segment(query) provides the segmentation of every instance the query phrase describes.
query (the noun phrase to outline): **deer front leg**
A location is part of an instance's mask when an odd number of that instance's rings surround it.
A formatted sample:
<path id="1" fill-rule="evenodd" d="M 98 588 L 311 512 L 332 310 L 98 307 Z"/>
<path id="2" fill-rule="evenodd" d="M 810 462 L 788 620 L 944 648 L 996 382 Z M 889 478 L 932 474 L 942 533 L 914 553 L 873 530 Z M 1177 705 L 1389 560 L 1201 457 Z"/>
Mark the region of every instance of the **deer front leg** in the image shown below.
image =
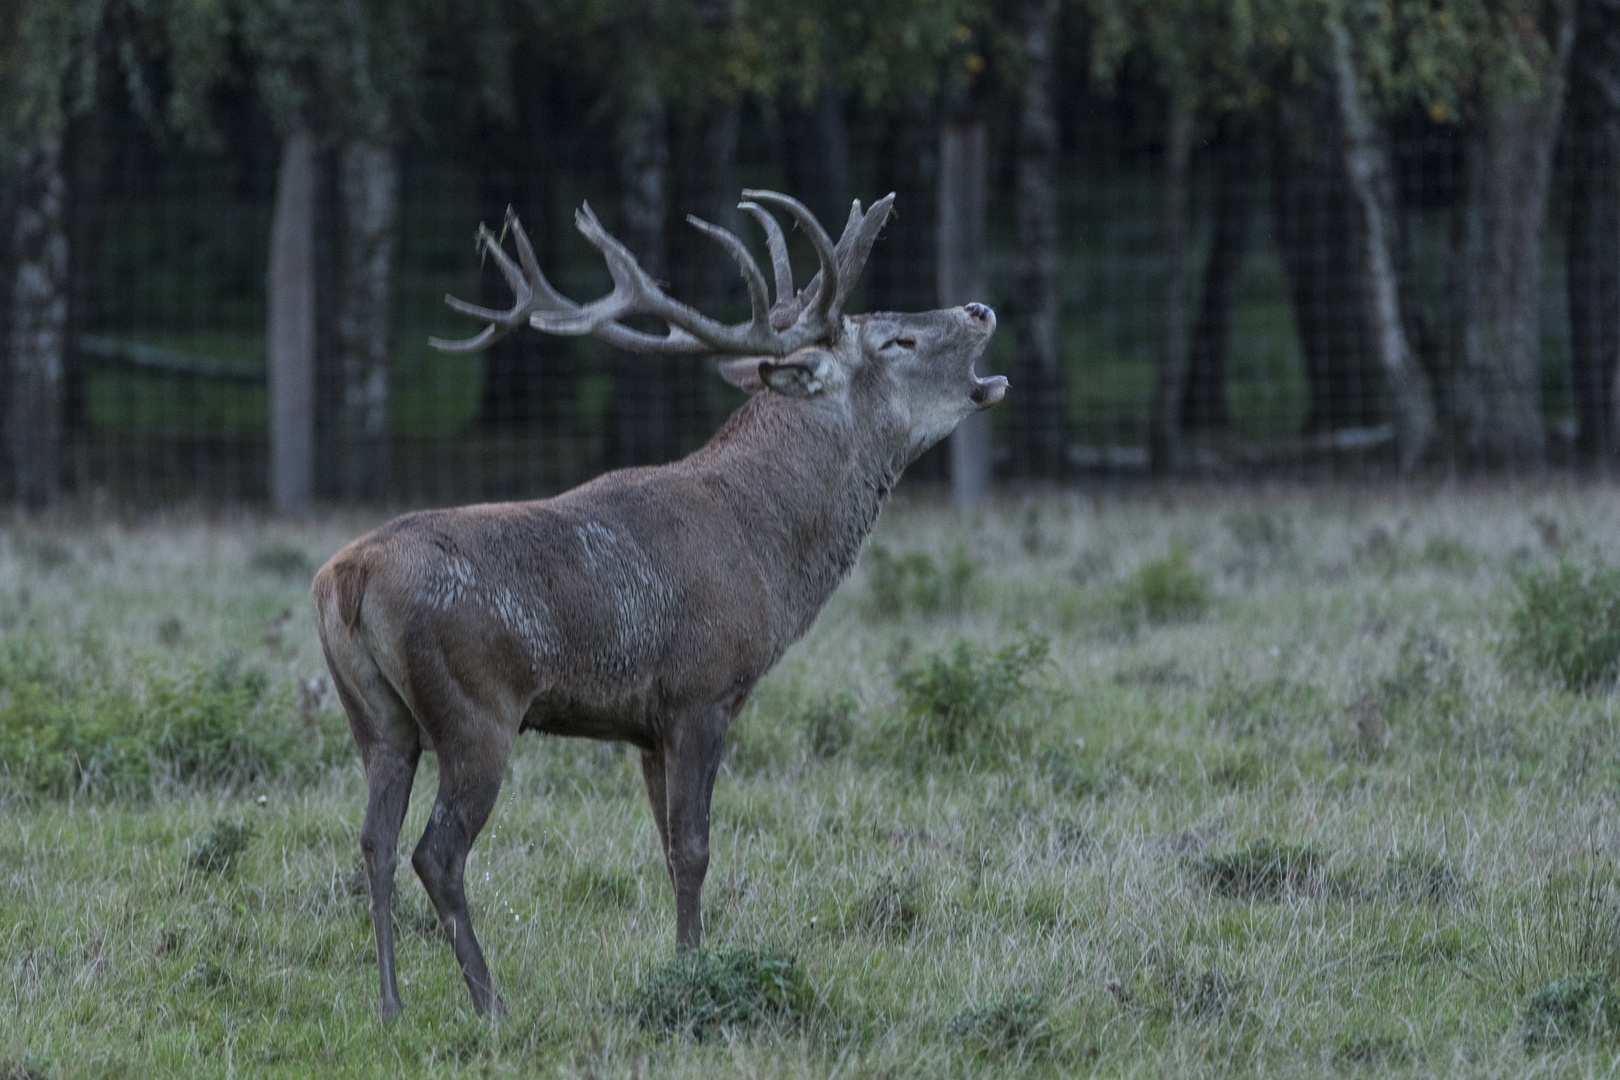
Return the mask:
<path id="1" fill-rule="evenodd" d="M 674 724 L 664 747 L 668 858 L 676 902 L 676 941 L 678 949 L 696 949 L 702 944 L 701 892 L 709 861 L 709 829 L 712 792 L 722 754 L 725 731 L 730 718 L 730 708 L 720 707 L 686 717 L 686 722 Z"/>

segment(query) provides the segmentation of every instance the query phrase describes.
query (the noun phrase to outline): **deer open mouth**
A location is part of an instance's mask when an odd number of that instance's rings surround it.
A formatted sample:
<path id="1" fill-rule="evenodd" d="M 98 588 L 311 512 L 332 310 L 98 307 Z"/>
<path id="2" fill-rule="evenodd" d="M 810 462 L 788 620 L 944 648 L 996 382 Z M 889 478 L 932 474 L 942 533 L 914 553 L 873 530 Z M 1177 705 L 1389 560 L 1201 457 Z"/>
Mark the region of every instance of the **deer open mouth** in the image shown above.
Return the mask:
<path id="1" fill-rule="evenodd" d="M 993 406 L 1005 396 L 1009 385 L 1006 377 L 999 375 L 991 376 L 987 378 L 978 376 L 972 365 L 969 372 L 973 386 L 969 398 L 981 409 Z"/>

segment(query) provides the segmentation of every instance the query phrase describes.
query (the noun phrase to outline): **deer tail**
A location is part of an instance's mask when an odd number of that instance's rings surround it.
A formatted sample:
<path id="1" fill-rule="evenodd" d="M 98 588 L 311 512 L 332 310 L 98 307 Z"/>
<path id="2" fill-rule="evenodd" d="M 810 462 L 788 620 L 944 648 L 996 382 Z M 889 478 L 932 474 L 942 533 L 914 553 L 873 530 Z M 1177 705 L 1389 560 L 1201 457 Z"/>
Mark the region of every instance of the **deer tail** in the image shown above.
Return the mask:
<path id="1" fill-rule="evenodd" d="M 346 629 L 352 633 L 359 618 L 365 587 L 371 570 L 368 552 L 345 549 L 333 557 L 315 576 L 312 592 L 317 611 L 324 619 L 333 606 Z"/>

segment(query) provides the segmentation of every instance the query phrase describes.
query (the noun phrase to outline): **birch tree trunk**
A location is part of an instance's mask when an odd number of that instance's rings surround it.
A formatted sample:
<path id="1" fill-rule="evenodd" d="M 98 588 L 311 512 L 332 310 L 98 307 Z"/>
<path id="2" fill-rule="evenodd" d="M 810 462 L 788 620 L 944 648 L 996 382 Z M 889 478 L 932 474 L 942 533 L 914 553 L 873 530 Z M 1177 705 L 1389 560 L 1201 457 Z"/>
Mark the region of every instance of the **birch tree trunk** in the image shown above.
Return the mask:
<path id="1" fill-rule="evenodd" d="M 1190 111 L 1178 93 L 1170 94 L 1165 141 L 1165 172 L 1162 223 L 1163 283 L 1155 387 L 1149 419 L 1149 465 L 1152 476 L 1168 476 L 1176 467 L 1180 373 L 1179 355 L 1184 337 L 1186 277 L 1186 250 L 1189 227 L 1188 184 L 1192 128 Z"/>
<path id="2" fill-rule="evenodd" d="M 1571 58 L 1569 86 L 1570 218 L 1567 245 L 1567 266 L 1572 372 L 1578 424 L 1575 450 L 1578 462 L 1585 467 L 1609 462 L 1615 449 L 1614 381 L 1620 370 L 1620 0 L 1583 0 L 1578 4 L 1576 37 Z"/>
<path id="3" fill-rule="evenodd" d="M 666 107 L 653 84 L 645 81 L 629 89 L 617 135 L 617 161 L 620 191 L 620 236 L 652 279 L 668 281 L 668 261 L 664 227 L 667 214 L 666 187 L 669 170 L 669 139 Z M 659 359 L 616 352 L 613 360 L 615 392 L 608 436 L 610 461 L 619 466 L 659 463 L 673 459 L 680 451 L 671 367 Z"/>
<path id="4" fill-rule="evenodd" d="M 936 255 L 939 306 L 948 307 L 983 299 L 985 293 L 984 265 L 987 241 L 988 179 L 988 151 L 985 121 L 978 115 L 952 117 L 941 126 Z M 982 504 L 989 497 L 991 476 L 991 426 L 988 412 L 981 411 L 968 416 L 949 438 L 953 501 L 959 508 Z"/>
<path id="5" fill-rule="evenodd" d="M 375 140 L 357 139 L 343 144 L 338 161 L 338 192 L 341 227 L 338 307 L 336 321 L 340 399 L 333 434 L 335 493 L 345 500 L 379 500 L 387 494 L 390 466 L 389 391 L 389 354 L 391 319 L 391 274 L 398 213 L 399 166 L 394 149 Z"/>
<path id="6" fill-rule="evenodd" d="M 11 470 L 11 489 L 15 499 L 32 508 L 53 503 L 59 490 L 63 379 L 67 326 L 69 246 L 63 220 L 65 190 L 60 133 L 18 147 L 15 157 L 15 214 L 12 231 L 12 273 L 4 427 Z"/>
<path id="7" fill-rule="evenodd" d="M 297 132 L 283 139 L 270 239 L 268 320 L 270 421 L 270 489 L 272 508 L 280 514 L 303 514 L 311 505 L 314 485 L 316 309 L 315 223 L 316 173 L 312 143 L 307 133 Z"/>
<path id="8" fill-rule="evenodd" d="M 1059 207 L 1057 193 L 1058 134 L 1054 79 L 1055 9 L 1047 0 L 1034 0 L 1026 5 L 1024 35 L 1025 73 L 1022 87 L 1016 162 L 1016 205 L 1019 251 L 1016 338 L 1017 362 L 1011 426 L 1014 469 L 1019 476 L 1055 478 L 1062 473 L 1067 410 L 1058 343 L 1059 310 L 1058 265 Z"/>
<path id="9" fill-rule="evenodd" d="M 1403 473 L 1421 468 L 1435 430 L 1434 406 L 1421 371 L 1408 342 L 1402 319 L 1395 242 L 1393 179 L 1387 150 L 1363 104 L 1352 57 L 1349 34 L 1341 24 L 1332 31 L 1332 48 L 1347 173 L 1363 225 L 1363 254 L 1378 359 L 1390 394 L 1394 420 L 1397 455 Z"/>

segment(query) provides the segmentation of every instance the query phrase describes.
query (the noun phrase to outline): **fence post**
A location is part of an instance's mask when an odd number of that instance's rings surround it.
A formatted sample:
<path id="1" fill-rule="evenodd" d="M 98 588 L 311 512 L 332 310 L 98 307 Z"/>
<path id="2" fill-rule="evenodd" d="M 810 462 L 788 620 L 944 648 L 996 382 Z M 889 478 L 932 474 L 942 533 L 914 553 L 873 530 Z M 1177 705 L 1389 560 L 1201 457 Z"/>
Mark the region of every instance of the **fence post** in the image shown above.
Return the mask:
<path id="1" fill-rule="evenodd" d="M 938 303 L 952 307 L 985 298 L 984 264 L 987 239 L 988 157 L 985 121 L 981 115 L 965 114 L 946 118 L 941 127 L 938 185 L 936 249 Z M 960 508 L 982 503 L 988 498 L 991 478 L 991 430 L 989 413 L 981 411 L 967 417 L 949 439 L 953 501 Z"/>
<path id="2" fill-rule="evenodd" d="M 270 403 L 269 460 L 271 508 L 278 514 L 304 513 L 312 502 L 314 474 L 314 379 L 316 340 L 314 223 L 315 167 L 310 139 L 306 133 L 296 132 L 284 139 L 278 175 L 270 242 L 268 278 L 268 383 Z"/>

